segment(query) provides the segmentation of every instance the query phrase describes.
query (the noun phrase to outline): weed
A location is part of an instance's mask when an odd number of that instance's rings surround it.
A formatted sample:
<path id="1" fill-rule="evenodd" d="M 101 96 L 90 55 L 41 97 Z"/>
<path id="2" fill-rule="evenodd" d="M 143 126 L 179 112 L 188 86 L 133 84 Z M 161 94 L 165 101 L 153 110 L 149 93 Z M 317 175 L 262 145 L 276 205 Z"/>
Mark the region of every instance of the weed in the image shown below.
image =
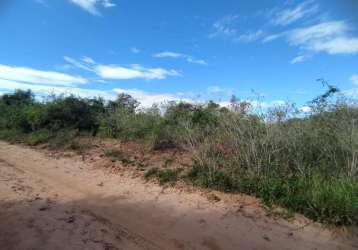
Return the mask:
<path id="1" fill-rule="evenodd" d="M 147 170 L 144 176 L 146 179 L 150 179 L 151 178 L 156 177 L 159 171 L 159 168 L 153 167 L 154 168 L 149 168 L 151 169 Z"/>
<path id="2" fill-rule="evenodd" d="M 119 150 L 113 149 L 105 149 L 104 151 L 104 155 L 108 158 L 113 161 L 122 161 L 124 157 L 123 153 Z"/>
<path id="3" fill-rule="evenodd" d="M 153 178 L 153 177 L 158 179 L 160 184 L 160 185 L 164 185 L 164 184 L 169 182 L 173 183 L 173 182 L 177 181 L 178 177 L 178 170 L 168 169 L 150 168 L 145 174 L 145 178 L 148 179 Z"/>
<path id="4" fill-rule="evenodd" d="M 52 136 L 49 130 L 43 129 L 45 130 L 41 130 L 35 131 L 31 133 L 25 138 L 25 142 L 26 144 L 34 146 L 40 144 L 48 142 Z"/>

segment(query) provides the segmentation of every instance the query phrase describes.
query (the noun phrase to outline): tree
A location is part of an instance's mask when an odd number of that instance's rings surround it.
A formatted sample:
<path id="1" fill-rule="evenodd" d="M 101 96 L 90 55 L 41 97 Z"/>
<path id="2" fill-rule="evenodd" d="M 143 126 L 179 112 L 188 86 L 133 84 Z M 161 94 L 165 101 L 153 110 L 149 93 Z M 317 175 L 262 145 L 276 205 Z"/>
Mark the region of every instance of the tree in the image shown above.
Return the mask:
<path id="1" fill-rule="evenodd" d="M 21 90 L 17 90 L 12 94 L 5 94 L 1 96 L 0 97 L 0 102 L 4 103 L 6 105 L 18 106 L 19 105 L 26 105 L 34 103 L 34 95 L 31 90 L 25 90 L 27 91 Z"/>
<path id="2" fill-rule="evenodd" d="M 108 109 L 112 111 L 116 110 L 123 111 L 127 113 L 134 113 L 139 105 L 139 102 L 132 97 L 131 95 L 123 93 L 120 93 L 115 101 L 110 101 L 108 104 Z"/>
<path id="3" fill-rule="evenodd" d="M 328 83 L 326 80 L 322 79 L 317 79 L 317 81 L 323 85 L 326 89 L 326 91 L 322 94 L 318 96 L 311 101 L 312 107 L 314 110 L 323 111 L 328 105 L 329 98 L 333 97 L 335 94 L 339 92 L 339 89 L 336 87 Z"/>

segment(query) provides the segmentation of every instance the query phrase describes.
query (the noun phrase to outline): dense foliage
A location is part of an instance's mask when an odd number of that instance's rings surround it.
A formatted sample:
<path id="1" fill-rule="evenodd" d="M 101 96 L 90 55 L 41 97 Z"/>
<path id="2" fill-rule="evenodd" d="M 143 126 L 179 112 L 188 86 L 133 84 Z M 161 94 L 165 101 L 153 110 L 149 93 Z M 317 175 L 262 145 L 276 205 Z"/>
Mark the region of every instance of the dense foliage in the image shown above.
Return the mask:
<path id="1" fill-rule="evenodd" d="M 333 97 L 339 91 L 326 83 L 327 91 L 310 102 L 311 112 L 303 115 L 292 105 L 283 105 L 259 111 L 248 102 L 237 102 L 234 97 L 230 108 L 223 108 L 213 102 L 202 105 L 186 103 L 168 103 L 163 110 L 154 105 L 152 108 L 139 110 L 139 103 L 130 96 L 121 93 L 115 101 L 105 101 L 101 99 L 88 99 L 71 96 L 58 96 L 42 102 L 36 101 L 30 91 L 18 91 L 0 97 L 0 138 L 13 141 L 21 141 L 33 145 L 41 143 L 49 143 L 53 145 L 76 147 L 74 138 L 80 135 L 109 137 L 121 139 L 141 140 L 150 143 L 154 150 L 179 147 L 193 151 L 193 166 L 188 170 L 187 179 L 198 185 L 230 192 L 242 192 L 254 195 L 260 198 L 269 206 L 278 205 L 285 207 L 292 211 L 300 212 L 313 219 L 328 223 L 351 225 L 358 225 L 358 106 L 356 101 Z M 176 172 L 162 172 L 155 170 L 148 176 L 156 176 L 164 180 L 176 180 Z"/>

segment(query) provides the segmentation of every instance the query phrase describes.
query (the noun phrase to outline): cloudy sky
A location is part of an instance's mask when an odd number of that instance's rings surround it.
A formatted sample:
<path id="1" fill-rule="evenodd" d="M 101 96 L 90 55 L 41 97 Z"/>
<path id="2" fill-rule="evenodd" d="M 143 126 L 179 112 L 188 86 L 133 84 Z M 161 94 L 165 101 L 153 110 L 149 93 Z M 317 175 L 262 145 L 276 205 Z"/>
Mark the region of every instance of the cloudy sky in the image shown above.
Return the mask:
<path id="1" fill-rule="evenodd" d="M 268 104 L 284 101 L 292 101 L 302 105 L 321 92 L 321 87 L 315 80 L 321 77 L 336 85 L 347 94 L 358 97 L 358 2 L 354 0 L 260 1 L 232 0 L 168 0 L 0 0 L 0 93 L 21 89 L 31 89 L 39 95 L 51 93 L 72 93 L 82 96 L 100 96 L 111 99 L 118 93 L 127 92 L 147 106 L 165 100 L 184 100 L 205 101 L 211 99 L 225 103 L 233 94 L 242 99 L 257 98 Z"/>

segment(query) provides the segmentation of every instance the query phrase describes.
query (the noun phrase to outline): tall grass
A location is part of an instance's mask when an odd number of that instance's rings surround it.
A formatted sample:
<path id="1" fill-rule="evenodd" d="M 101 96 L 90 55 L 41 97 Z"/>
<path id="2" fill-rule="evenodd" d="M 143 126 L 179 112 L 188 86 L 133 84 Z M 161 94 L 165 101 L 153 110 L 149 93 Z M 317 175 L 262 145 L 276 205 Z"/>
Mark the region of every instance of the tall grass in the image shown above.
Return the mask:
<path id="1" fill-rule="evenodd" d="M 213 127 L 210 134 L 204 136 L 189 132 L 191 139 L 191 149 L 194 153 L 195 164 L 188 177 L 197 184 L 202 186 L 214 188 L 224 191 L 241 192 L 254 195 L 262 199 L 268 205 L 278 204 L 287 208 L 304 214 L 312 219 L 335 224 L 358 224 L 358 107 L 355 101 L 343 99 L 339 99 L 318 108 L 312 103 L 312 113 L 298 118 L 296 109 L 289 105 L 274 108 L 259 114 L 248 111 L 220 113 L 217 126 Z"/>

